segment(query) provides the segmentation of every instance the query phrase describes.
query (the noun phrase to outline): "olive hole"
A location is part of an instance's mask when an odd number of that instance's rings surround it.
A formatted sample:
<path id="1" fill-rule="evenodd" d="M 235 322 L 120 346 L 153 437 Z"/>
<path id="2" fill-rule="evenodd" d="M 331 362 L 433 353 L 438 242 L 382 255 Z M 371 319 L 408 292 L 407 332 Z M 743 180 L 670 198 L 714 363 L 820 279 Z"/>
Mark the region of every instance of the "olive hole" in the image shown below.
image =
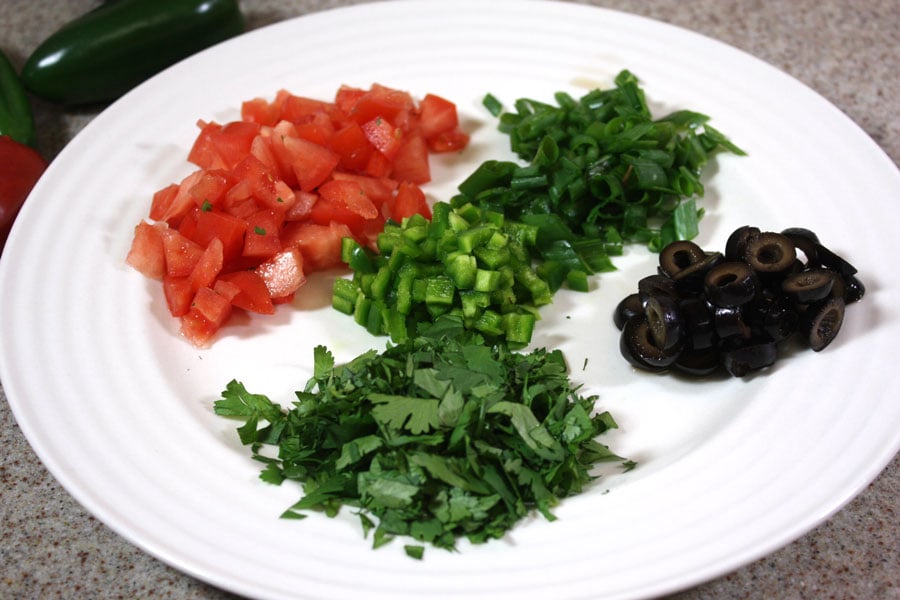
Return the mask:
<path id="1" fill-rule="evenodd" d="M 716 287 L 723 287 L 735 282 L 738 278 L 736 274 L 732 273 L 725 273 L 720 276 L 716 278 L 713 282 Z"/>
<path id="2" fill-rule="evenodd" d="M 764 264 L 774 264 L 778 263 L 783 259 L 784 255 L 782 248 L 776 244 L 767 244 L 762 246 L 757 254 L 757 259 Z"/>
<path id="3" fill-rule="evenodd" d="M 691 266 L 693 263 L 693 258 L 690 252 L 686 251 L 679 251 L 674 253 L 672 257 L 673 261 L 677 267 L 682 269 Z"/>

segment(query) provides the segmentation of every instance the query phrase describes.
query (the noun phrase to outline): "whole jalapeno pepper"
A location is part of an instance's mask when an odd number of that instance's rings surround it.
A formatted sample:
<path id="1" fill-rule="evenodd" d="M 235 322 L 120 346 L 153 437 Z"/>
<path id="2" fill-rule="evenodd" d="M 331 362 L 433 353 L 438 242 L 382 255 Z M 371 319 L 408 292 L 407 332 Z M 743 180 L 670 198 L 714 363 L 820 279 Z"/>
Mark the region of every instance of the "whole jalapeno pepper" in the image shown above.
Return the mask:
<path id="1" fill-rule="evenodd" d="M 240 33 L 244 30 L 244 21 L 237 0 L 117 0 L 108 2 L 67 24 L 43 42 L 28 59 L 22 70 L 22 79 L 26 88 L 36 95 L 51 101 L 72 105 L 112 101 L 159 71 L 196 52 Z"/>
<path id="2" fill-rule="evenodd" d="M 33 116 L 31 106 L 24 87 L 15 69 L 4 53 L 0 50 L 0 135 L 6 135 L 20 143 L 33 147 L 35 143 L 35 136 Z"/>

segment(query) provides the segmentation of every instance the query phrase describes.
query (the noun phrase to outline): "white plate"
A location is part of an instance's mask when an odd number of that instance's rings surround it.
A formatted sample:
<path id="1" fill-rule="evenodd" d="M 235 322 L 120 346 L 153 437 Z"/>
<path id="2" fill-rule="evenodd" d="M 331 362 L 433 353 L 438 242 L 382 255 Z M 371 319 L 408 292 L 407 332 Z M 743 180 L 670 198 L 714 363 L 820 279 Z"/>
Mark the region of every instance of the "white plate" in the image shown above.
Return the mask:
<path id="1" fill-rule="evenodd" d="M 54 161 L 21 214 L 0 265 L 3 385 L 20 427 L 51 472 L 89 510 L 114 530 L 158 558 L 198 578 L 235 592 L 261 598 L 507 598 L 630 597 L 665 593 L 723 574 L 788 543 L 831 515 L 877 475 L 900 448 L 900 405 L 890 391 L 896 387 L 895 368 L 888 364 L 900 335 L 897 270 L 882 252 L 896 233 L 900 177 L 894 165 L 852 122 L 822 98 L 779 71 L 718 42 L 657 22 L 605 10 L 551 2 L 450 0 L 430 3 L 381 3 L 315 14 L 247 34 L 179 64 L 130 93 L 94 120 Z M 587 295 L 561 292 L 538 326 L 535 344 L 562 347 L 579 378 L 623 426 L 605 441 L 641 463 L 637 470 L 603 479 L 598 487 L 561 503 L 556 523 L 532 518 L 501 540 L 451 553 L 430 549 L 421 563 L 405 557 L 400 542 L 373 552 L 352 515 L 284 522 L 277 517 L 300 493 L 292 483 L 277 488 L 257 481 L 258 466 L 236 440 L 235 423 L 214 416 L 210 405 L 231 377 L 285 405 L 310 374 L 313 345 L 327 343 L 341 361 L 382 344 L 329 308 L 326 280 L 271 318 L 254 318 L 230 328 L 210 350 L 197 351 L 177 336 L 177 325 L 165 312 L 160 289 L 123 264 L 133 227 L 147 212 L 151 192 L 191 171 L 184 158 L 195 135 L 196 119 L 234 119 L 241 100 L 287 90 L 328 99 L 342 82 L 363 87 L 377 81 L 422 95 L 432 91 L 456 101 L 473 136 L 469 151 L 436 162 L 431 199 L 447 198 L 458 181 L 486 156 L 506 156 L 506 141 L 479 103 L 487 91 L 509 104 L 522 95 L 551 100 L 553 92 L 607 84 L 622 67 L 640 76 L 656 111 L 687 107 L 713 115 L 713 123 L 749 151 L 749 158 L 721 157 L 709 182 L 699 243 L 720 249 L 732 228 L 747 223 L 770 229 L 806 225 L 857 264 L 870 291 L 861 304 L 850 306 L 842 335 L 827 351 L 792 355 L 764 375 L 745 380 L 694 382 L 633 372 L 619 356 L 610 310 L 654 265 L 654 258 L 635 248 Z"/>

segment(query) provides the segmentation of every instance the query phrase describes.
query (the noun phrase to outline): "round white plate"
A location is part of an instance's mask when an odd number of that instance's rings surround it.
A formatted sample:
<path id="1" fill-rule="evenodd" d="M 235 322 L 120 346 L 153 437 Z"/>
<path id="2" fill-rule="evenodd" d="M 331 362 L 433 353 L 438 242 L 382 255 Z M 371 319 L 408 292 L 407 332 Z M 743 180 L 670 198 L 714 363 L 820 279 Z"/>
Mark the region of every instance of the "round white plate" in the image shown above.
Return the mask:
<path id="1" fill-rule="evenodd" d="M 51 165 L 19 217 L 0 264 L 1 376 L 18 424 L 46 466 L 83 505 L 114 530 L 158 558 L 198 578 L 240 594 L 262 598 L 526 598 L 631 597 L 663 594 L 723 574 L 790 542 L 832 514 L 874 478 L 900 448 L 900 405 L 890 391 L 896 388 L 895 345 L 900 336 L 898 277 L 883 252 L 899 221 L 900 174 L 878 147 L 833 106 L 785 74 L 728 46 L 671 26 L 611 11 L 553 2 L 452 0 L 369 4 L 306 16 L 249 33 L 178 64 L 122 98 L 87 126 Z M 478 546 L 462 543 L 457 554 L 429 548 L 423 562 L 407 558 L 399 541 L 376 551 L 363 539 L 355 515 L 285 522 L 277 516 L 301 494 L 296 485 L 270 486 L 257 480 L 259 465 L 237 441 L 234 422 L 214 416 L 211 404 L 232 377 L 286 406 L 311 373 L 312 347 L 325 342 L 341 361 L 384 344 L 329 307 L 328 281 L 322 277 L 271 318 L 252 318 L 230 326 L 210 350 L 196 350 L 177 335 L 177 323 L 166 314 L 161 289 L 124 265 L 133 227 L 147 212 L 151 193 L 191 171 L 185 159 L 200 119 L 235 120 L 241 100 L 287 90 L 328 100 L 342 83 L 364 87 L 376 82 L 408 90 L 418 97 L 433 92 L 457 102 L 473 143 L 462 155 L 437 159 L 428 192 L 433 200 L 448 198 L 458 182 L 486 157 L 508 157 L 507 143 L 479 102 L 490 91 L 508 105 L 523 95 L 550 100 L 557 89 L 580 94 L 592 86 L 607 86 L 623 67 L 640 76 L 656 114 L 687 107 L 712 115 L 714 124 L 750 153 L 748 157 L 722 156 L 709 179 L 699 243 L 720 250 L 730 230 L 747 222 L 766 229 L 806 226 L 858 266 L 869 291 L 863 302 L 850 306 L 840 338 L 822 353 L 797 352 L 764 374 L 743 380 L 693 382 L 635 372 L 619 357 L 611 308 L 654 268 L 654 257 L 636 247 L 618 261 L 620 271 L 598 277 L 590 294 L 560 292 L 539 323 L 534 344 L 563 348 L 577 379 L 619 420 L 621 429 L 603 440 L 641 465 L 632 472 L 604 477 L 596 488 L 562 503 L 552 524 L 538 517 L 518 525 L 505 539 Z"/>

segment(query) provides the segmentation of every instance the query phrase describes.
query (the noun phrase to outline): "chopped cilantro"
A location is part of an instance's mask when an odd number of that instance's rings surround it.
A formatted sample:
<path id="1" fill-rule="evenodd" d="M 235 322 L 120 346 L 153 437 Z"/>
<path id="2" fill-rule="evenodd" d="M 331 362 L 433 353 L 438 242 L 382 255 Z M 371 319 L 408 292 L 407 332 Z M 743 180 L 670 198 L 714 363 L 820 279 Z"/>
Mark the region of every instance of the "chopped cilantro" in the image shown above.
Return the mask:
<path id="1" fill-rule="evenodd" d="M 255 233 L 262 236 L 266 235 L 266 229 L 258 226 L 254 227 L 254 233 Z"/>
<path id="2" fill-rule="evenodd" d="M 550 521 L 559 499 L 581 492 L 595 479 L 590 468 L 599 461 L 617 461 L 632 466 L 596 440 L 597 436 L 617 425 L 608 413 L 594 413 L 595 396 L 584 397 L 570 380 L 562 352 L 538 349 L 526 354 L 512 351 L 505 344 L 487 345 L 481 335 L 465 329 L 460 318 L 448 315 L 422 327 L 418 334 L 379 353 L 373 350 L 337 367 L 333 356 L 323 345 L 314 349 L 314 374 L 288 411 L 263 396 L 249 393 L 237 380 L 229 383 L 214 407 L 217 414 L 246 420 L 237 430 L 241 440 L 265 466 L 260 478 L 276 485 L 287 479 L 302 482 L 304 496 L 281 516 L 301 519 L 308 510 L 335 516 L 343 505 L 357 509 L 364 536 L 371 532 L 376 549 L 400 535 L 447 550 L 454 549 L 461 536 L 479 544 L 501 536 L 535 509 Z M 422 558 L 425 546 L 415 544 L 403 546 L 409 557 Z M 277 446 L 277 458 L 263 451 L 264 446 Z"/>

